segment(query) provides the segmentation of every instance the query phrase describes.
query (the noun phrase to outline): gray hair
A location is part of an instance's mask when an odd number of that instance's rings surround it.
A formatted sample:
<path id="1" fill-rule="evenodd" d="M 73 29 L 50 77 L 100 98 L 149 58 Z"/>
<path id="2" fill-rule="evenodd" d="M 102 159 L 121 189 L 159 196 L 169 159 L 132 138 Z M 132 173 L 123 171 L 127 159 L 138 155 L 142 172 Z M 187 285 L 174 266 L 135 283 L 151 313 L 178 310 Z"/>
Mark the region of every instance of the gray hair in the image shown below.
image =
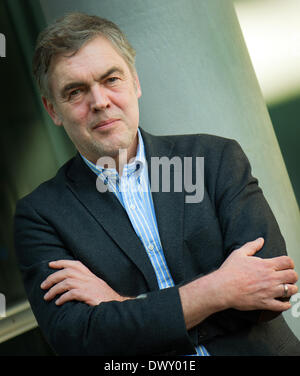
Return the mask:
<path id="1" fill-rule="evenodd" d="M 49 70 L 53 57 L 63 53 L 70 53 L 74 54 L 86 43 L 99 35 L 106 37 L 113 45 L 124 59 L 133 74 L 135 71 L 135 59 L 136 53 L 124 34 L 116 24 L 106 19 L 91 15 L 76 12 L 70 13 L 59 19 L 42 31 L 38 37 L 35 51 L 33 59 L 33 72 L 42 95 L 49 99 L 53 99 L 49 81 Z"/>

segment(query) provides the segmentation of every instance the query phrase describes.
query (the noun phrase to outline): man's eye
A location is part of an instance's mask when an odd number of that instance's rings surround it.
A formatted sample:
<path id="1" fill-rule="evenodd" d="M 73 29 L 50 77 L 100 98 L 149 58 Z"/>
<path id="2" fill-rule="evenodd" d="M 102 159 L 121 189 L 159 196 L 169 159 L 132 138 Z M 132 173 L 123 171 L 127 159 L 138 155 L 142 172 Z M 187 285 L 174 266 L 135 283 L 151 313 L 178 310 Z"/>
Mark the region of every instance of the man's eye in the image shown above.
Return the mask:
<path id="1" fill-rule="evenodd" d="M 73 90 L 72 93 L 71 91 L 69 95 L 70 97 L 71 98 L 79 94 L 80 94 L 81 90 L 82 89 L 75 89 L 77 90 Z"/>
<path id="2" fill-rule="evenodd" d="M 120 79 L 117 77 L 111 77 L 107 79 L 107 82 L 110 83 L 114 83 L 118 80 Z"/>

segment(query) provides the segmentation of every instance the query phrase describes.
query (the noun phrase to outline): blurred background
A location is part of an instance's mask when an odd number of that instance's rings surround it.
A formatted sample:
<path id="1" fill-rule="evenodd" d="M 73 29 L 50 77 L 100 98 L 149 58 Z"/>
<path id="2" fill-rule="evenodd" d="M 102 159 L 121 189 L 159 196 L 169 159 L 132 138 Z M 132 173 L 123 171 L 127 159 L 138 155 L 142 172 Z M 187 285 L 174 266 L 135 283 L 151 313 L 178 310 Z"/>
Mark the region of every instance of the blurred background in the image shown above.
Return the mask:
<path id="1" fill-rule="evenodd" d="M 0 57 L 0 80 L 1 84 L 0 99 L 1 118 L 0 159 L 1 174 L 0 179 L 0 293 L 4 295 L 6 300 L 6 317 L 0 317 L 0 355 L 50 355 L 54 354 L 44 340 L 28 304 L 14 253 L 12 225 L 16 201 L 20 198 L 29 193 L 41 183 L 54 175 L 59 167 L 73 155 L 75 150 L 63 131 L 53 125 L 42 107 L 38 92 L 31 73 L 31 63 L 36 37 L 49 21 L 69 10 L 86 10 L 109 9 L 108 1 L 75 1 L 63 0 L 59 2 L 42 0 L 0 0 L 0 33 L 4 34 L 6 39 L 6 57 Z M 300 114 L 300 0 L 236 0 L 233 4 L 243 37 L 259 86 L 284 162 L 291 184 L 298 215 L 300 199 L 300 176 L 299 172 L 300 156 L 300 128 L 299 124 Z M 123 0 L 133 21 L 135 12 L 134 2 L 130 0 Z M 147 104 L 146 99 L 141 106 L 147 125 L 147 115 L 144 109 Z M 216 133 L 214 128 L 207 126 L 206 133 Z M 142 83 L 147 81 L 147 72 L 142 73 Z M 197 4 L 192 0 L 184 0 L 184 4 Z M 180 1 L 174 0 L 174 6 L 180 7 Z M 129 34 L 134 31 L 127 25 Z M 277 165 L 273 164 L 272 168 L 276 171 Z M 217 5 L 218 0 L 210 0 Z M 147 18 L 147 13 L 143 12 L 143 17 Z M 267 142 L 264 147 L 268 149 Z"/>

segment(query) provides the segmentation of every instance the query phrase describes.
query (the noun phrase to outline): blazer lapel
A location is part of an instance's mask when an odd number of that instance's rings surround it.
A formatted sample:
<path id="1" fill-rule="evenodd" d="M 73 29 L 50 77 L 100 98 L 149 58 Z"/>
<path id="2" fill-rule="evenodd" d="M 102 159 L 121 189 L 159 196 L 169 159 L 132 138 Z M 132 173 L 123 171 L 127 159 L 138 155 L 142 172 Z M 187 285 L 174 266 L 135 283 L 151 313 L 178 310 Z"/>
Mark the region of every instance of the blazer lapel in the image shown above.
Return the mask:
<path id="1" fill-rule="evenodd" d="M 84 162 L 79 154 L 77 154 L 68 172 L 68 180 L 67 184 L 77 198 L 86 208 L 95 219 L 111 237 L 120 248 L 131 260 L 143 274 L 148 284 L 150 290 L 158 290 L 158 285 L 154 270 L 142 244 L 135 232 L 128 217 L 126 212 L 118 200 L 112 192 L 100 193 L 96 188 L 96 181 L 97 177 Z"/>
<path id="2" fill-rule="evenodd" d="M 183 229 L 184 207 L 184 192 L 173 192 L 171 183 L 171 192 L 162 192 L 161 189 L 157 192 L 152 192 L 153 200 L 158 227 L 162 245 L 166 260 L 175 284 L 182 282 L 184 278 L 183 251 Z M 174 145 L 172 141 L 167 137 L 160 137 L 152 136 L 140 128 L 144 141 L 150 182 L 151 184 L 151 171 L 159 174 L 159 182 L 162 182 L 162 168 L 159 172 L 151 170 L 154 168 L 152 158 L 156 157 L 160 158 L 165 156 L 171 159 L 173 156 L 172 152 Z M 174 171 L 171 167 L 170 172 L 170 181 L 174 183 Z"/>

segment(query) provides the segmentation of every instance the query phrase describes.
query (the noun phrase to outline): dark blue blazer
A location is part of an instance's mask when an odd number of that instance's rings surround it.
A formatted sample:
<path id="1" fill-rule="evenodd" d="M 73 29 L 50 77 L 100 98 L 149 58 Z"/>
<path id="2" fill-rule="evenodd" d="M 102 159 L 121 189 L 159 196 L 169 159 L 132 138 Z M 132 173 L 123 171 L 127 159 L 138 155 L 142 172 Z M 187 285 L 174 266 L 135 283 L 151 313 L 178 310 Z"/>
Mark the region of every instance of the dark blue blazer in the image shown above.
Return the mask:
<path id="1" fill-rule="evenodd" d="M 112 192 L 99 193 L 96 188 L 96 176 L 86 165 L 78 154 L 61 168 L 54 178 L 42 184 L 33 192 L 18 202 L 15 218 L 15 246 L 28 298 L 39 325 L 47 340 L 56 353 L 63 355 L 95 355 L 192 354 L 197 343 L 203 343 L 212 355 L 300 355 L 299 342 L 287 326 L 281 315 L 270 321 L 262 321 L 262 311 L 243 312 L 231 309 L 212 315 L 190 331 L 186 331 L 178 290 L 181 285 L 218 268 L 230 253 L 244 244 L 261 236 L 265 239 L 264 248 L 256 255 L 267 258 L 286 254 L 284 241 L 275 219 L 251 170 L 248 160 L 236 141 L 209 135 L 153 136 L 142 130 L 149 170 L 151 172 L 151 157 L 204 157 L 204 197 L 200 203 L 185 203 L 186 192 L 152 192 L 161 241 L 167 262 L 176 286 L 160 291 L 151 263 L 122 206 Z M 94 307 L 78 301 L 68 302 L 58 308 L 53 301 L 45 302 L 40 284 L 52 271 L 47 262 L 59 259 L 72 259 L 79 260 L 120 294 L 133 297 L 146 293 L 146 298 L 129 300 L 124 302 L 106 302 Z M 171 182 L 174 173 L 171 168 Z"/>

